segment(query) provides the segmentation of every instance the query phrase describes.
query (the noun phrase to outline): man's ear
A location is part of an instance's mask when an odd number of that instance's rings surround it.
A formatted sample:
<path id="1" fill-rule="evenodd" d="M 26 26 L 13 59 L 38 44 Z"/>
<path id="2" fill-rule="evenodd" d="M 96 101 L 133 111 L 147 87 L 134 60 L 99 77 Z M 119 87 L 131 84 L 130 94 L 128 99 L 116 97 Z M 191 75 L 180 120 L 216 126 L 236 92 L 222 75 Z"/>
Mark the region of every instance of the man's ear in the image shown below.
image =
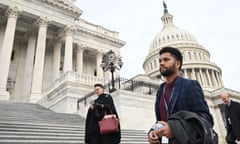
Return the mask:
<path id="1" fill-rule="evenodd" d="M 179 69 L 181 64 L 182 63 L 178 60 L 177 59 L 176 64 L 177 68 Z"/>

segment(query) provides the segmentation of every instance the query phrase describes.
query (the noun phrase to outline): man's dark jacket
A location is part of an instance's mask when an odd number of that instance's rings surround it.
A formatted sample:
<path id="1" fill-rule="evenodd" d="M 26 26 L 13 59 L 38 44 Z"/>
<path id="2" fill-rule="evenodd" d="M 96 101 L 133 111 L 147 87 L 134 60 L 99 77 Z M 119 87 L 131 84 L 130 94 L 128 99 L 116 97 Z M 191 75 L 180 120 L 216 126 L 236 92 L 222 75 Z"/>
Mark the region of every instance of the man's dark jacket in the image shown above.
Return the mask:
<path id="1" fill-rule="evenodd" d="M 232 125 L 232 129 L 237 139 L 240 139 L 240 103 L 239 103 L 232 101 L 231 102 L 231 103 L 229 107 L 226 106 L 225 110 L 225 114 L 227 125 L 227 129 L 228 133 L 230 131 L 230 127 L 229 122 L 227 119 L 229 117 L 230 117 Z"/>
<path id="2" fill-rule="evenodd" d="M 86 121 L 85 130 L 85 143 L 87 144 L 91 143 L 89 144 L 118 144 L 120 143 L 121 135 L 120 124 L 119 127 L 119 132 L 115 133 L 108 134 L 102 135 L 100 134 L 98 122 L 103 119 L 106 111 L 108 115 L 112 113 L 117 115 L 117 119 L 118 117 L 118 116 L 112 97 L 108 94 L 103 94 L 99 96 L 98 97 L 94 102 L 94 109 L 88 109 Z M 90 141 L 94 141 L 95 142 L 90 142 Z M 105 142 L 100 142 L 103 141 Z M 103 104 L 103 108 L 102 106 Z"/>
<path id="3" fill-rule="evenodd" d="M 178 144 L 217 144 L 218 142 L 217 136 L 214 132 L 212 128 L 206 120 L 200 116 L 195 113 L 187 111 L 181 111 L 174 114 L 168 118 L 168 123 L 171 129 L 175 139 Z"/>
<path id="4" fill-rule="evenodd" d="M 173 87 L 172 97 L 170 101 L 170 109 L 169 116 L 170 116 L 175 113 L 181 111 L 188 111 L 193 112 L 199 115 L 205 119 L 209 124 L 209 125 L 213 126 L 213 119 L 211 114 L 210 114 L 208 106 L 205 100 L 203 92 L 201 87 L 198 81 L 186 79 L 182 77 L 178 77 Z M 164 84 L 161 84 L 160 88 L 157 93 L 155 104 L 155 109 L 156 121 L 161 121 L 160 108 L 160 99 L 162 95 L 163 88 L 166 83 L 162 83 Z"/>

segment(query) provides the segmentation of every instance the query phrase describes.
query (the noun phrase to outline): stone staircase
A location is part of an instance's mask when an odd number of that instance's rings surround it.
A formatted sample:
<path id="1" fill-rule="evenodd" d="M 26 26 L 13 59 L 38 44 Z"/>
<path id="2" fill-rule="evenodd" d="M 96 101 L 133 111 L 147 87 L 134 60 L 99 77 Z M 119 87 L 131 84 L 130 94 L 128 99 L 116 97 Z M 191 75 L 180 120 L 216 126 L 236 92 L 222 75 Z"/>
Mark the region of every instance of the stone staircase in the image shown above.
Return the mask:
<path id="1" fill-rule="evenodd" d="M 71 114 L 56 113 L 48 109 L 42 107 L 36 104 L 24 103 L 11 103 L 13 102 L 0 101 L 0 144 L 84 144 L 84 118 L 80 117 L 79 115 Z M 122 137 L 121 144 L 148 144 L 146 134 L 144 131 L 136 130 L 122 130 Z"/>

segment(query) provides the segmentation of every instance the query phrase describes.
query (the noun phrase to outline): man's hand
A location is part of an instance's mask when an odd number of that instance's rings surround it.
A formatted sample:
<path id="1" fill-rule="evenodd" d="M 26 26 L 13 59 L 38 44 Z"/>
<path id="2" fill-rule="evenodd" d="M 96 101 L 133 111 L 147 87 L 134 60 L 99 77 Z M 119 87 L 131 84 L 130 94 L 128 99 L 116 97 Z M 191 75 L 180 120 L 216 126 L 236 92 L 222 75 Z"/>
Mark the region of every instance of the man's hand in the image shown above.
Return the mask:
<path id="1" fill-rule="evenodd" d="M 150 132 L 149 132 L 148 136 L 148 140 L 150 144 L 160 144 L 159 138 L 156 132 L 157 131 L 152 131 Z"/>
<path id="2" fill-rule="evenodd" d="M 164 127 L 156 131 L 156 133 L 158 136 L 159 137 L 165 136 L 169 139 L 173 138 L 174 137 L 170 128 L 169 124 L 168 123 L 164 121 L 160 121 L 160 124 L 161 122 L 164 126 Z"/>
<path id="3" fill-rule="evenodd" d="M 94 104 L 90 104 L 89 108 L 93 110 L 94 108 Z"/>

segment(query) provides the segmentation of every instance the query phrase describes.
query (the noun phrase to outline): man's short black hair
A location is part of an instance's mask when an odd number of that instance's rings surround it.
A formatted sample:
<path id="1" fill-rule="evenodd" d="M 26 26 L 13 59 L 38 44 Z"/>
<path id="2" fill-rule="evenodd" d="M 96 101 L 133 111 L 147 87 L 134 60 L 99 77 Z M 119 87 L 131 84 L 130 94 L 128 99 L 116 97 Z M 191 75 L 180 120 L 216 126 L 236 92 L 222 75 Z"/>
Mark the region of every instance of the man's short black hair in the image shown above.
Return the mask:
<path id="1" fill-rule="evenodd" d="M 168 52 L 176 58 L 176 60 L 179 60 L 180 61 L 180 65 L 179 69 L 180 71 L 182 66 L 183 60 L 183 58 L 181 53 L 177 48 L 171 47 L 164 47 L 160 50 L 159 55 L 160 55 L 166 52 Z"/>
<path id="2" fill-rule="evenodd" d="M 93 86 L 96 87 L 100 87 L 104 89 L 104 86 L 102 84 L 98 83 L 97 83 Z"/>

